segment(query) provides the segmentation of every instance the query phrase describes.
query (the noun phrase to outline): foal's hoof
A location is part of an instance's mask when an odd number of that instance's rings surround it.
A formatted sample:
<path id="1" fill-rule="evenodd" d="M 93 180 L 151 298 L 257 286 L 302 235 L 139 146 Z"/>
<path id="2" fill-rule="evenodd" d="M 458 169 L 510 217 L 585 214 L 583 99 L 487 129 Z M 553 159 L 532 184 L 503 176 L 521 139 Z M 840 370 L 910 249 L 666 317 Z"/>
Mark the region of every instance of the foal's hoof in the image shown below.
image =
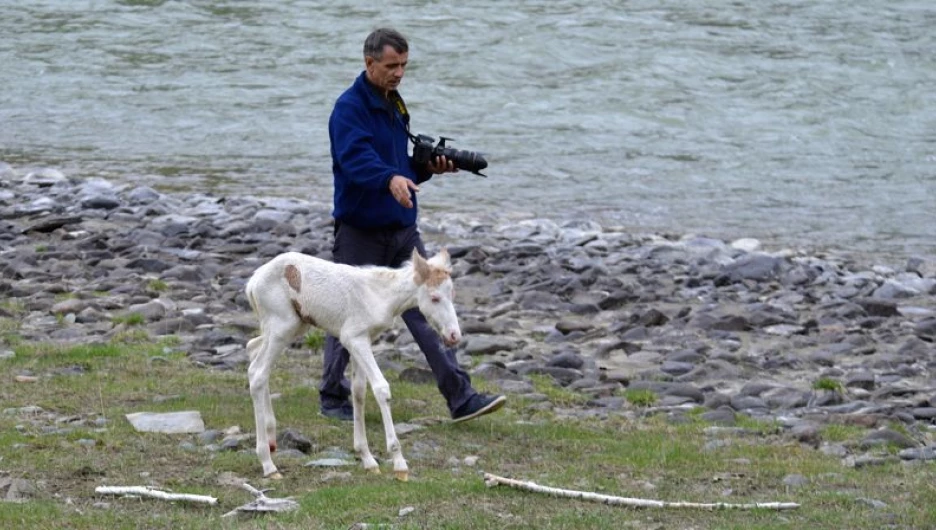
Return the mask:
<path id="1" fill-rule="evenodd" d="M 371 474 L 373 474 L 377 475 L 381 474 L 380 468 L 375 466 L 375 467 L 367 469 L 366 471 Z"/>
<path id="2" fill-rule="evenodd" d="M 394 472 L 396 480 L 403 482 L 408 482 L 408 471 L 396 471 Z"/>
<path id="3" fill-rule="evenodd" d="M 270 474 L 264 477 L 265 479 L 276 480 L 281 480 L 284 478 L 282 474 L 278 471 Z"/>

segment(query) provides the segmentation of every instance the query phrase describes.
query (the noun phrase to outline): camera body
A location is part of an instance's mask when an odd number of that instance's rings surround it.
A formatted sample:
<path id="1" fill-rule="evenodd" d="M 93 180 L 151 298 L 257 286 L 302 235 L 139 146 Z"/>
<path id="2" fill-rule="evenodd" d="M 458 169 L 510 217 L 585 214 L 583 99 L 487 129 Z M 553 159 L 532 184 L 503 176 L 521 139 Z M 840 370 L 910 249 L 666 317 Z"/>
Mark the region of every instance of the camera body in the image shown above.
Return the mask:
<path id="1" fill-rule="evenodd" d="M 416 165 L 422 167 L 439 156 L 443 156 L 452 162 L 457 169 L 463 169 L 485 178 L 487 176 L 479 172 L 486 168 L 488 164 L 484 157 L 480 153 L 452 148 L 445 145 L 446 141 L 453 138 L 441 137 L 437 145 L 433 145 L 434 138 L 426 135 L 417 135 L 412 137 L 414 145 L 412 158 Z"/>

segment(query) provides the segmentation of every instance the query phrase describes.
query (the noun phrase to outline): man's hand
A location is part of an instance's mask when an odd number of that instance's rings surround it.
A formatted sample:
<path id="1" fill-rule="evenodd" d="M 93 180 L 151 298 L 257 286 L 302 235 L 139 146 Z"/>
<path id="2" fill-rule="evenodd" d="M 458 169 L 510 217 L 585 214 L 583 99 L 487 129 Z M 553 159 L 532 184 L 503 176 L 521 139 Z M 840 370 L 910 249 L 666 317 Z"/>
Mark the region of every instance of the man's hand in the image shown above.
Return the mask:
<path id="1" fill-rule="evenodd" d="M 391 178 L 389 185 L 389 190 L 393 196 L 400 204 L 406 208 L 412 208 L 413 204 L 411 198 L 411 192 L 418 192 L 419 188 L 413 181 L 401 175 L 396 175 Z"/>
<path id="2" fill-rule="evenodd" d="M 439 174 L 449 172 L 459 172 L 455 167 L 453 162 L 449 160 L 444 156 L 439 156 L 427 164 L 427 169 L 434 174 Z"/>

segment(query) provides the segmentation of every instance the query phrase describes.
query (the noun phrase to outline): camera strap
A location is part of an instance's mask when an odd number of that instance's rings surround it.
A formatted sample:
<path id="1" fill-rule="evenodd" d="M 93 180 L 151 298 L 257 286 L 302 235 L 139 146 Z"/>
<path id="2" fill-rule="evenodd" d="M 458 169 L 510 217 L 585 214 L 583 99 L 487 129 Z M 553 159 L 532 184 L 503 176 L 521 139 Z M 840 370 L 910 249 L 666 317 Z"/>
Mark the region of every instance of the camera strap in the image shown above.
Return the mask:
<path id="1" fill-rule="evenodd" d="M 410 140 L 415 144 L 417 143 L 417 137 L 410 132 L 410 117 L 405 103 L 398 91 L 394 90 L 389 92 L 387 96 L 389 101 L 398 113 L 405 126 L 406 133 Z"/>
<path id="2" fill-rule="evenodd" d="M 409 114 L 407 108 L 403 99 L 397 90 L 393 90 L 388 93 L 388 98 L 391 103 L 396 109 L 405 122 L 408 124 L 409 120 Z"/>

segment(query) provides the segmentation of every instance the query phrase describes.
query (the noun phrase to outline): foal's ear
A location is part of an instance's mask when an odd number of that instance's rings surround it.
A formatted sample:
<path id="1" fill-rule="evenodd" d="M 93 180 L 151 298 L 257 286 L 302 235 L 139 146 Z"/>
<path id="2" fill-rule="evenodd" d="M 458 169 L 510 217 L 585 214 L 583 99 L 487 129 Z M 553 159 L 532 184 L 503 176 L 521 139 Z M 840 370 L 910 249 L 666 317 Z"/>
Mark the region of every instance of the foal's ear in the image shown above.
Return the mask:
<path id="1" fill-rule="evenodd" d="M 414 271 L 414 280 L 417 285 L 421 285 L 428 280 L 430 273 L 430 267 L 426 260 L 420 255 L 416 249 L 413 249 L 412 254 L 412 260 Z"/>
<path id="2" fill-rule="evenodd" d="M 446 247 L 443 247 L 438 254 L 441 261 L 442 266 L 447 270 L 451 268 L 451 261 L 449 253 Z"/>

